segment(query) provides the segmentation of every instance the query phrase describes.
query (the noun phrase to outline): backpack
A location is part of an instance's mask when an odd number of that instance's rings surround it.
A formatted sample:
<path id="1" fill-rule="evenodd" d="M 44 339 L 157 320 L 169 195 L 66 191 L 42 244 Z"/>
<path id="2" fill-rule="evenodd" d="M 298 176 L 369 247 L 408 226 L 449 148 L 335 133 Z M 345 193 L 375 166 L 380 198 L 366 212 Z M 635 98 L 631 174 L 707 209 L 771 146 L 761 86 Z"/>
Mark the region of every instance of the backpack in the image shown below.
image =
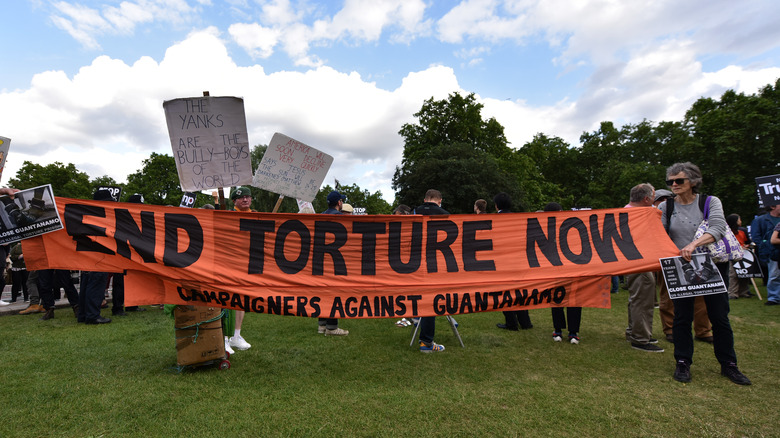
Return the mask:
<path id="1" fill-rule="evenodd" d="M 665 229 L 669 235 L 669 229 L 671 217 L 674 210 L 674 198 L 666 198 L 666 209 L 665 213 L 666 221 Z M 704 214 L 705 208 L 706 199 L 707 197 L 700 193 L 699 200 L 699 208 L 703 215 Z"/>

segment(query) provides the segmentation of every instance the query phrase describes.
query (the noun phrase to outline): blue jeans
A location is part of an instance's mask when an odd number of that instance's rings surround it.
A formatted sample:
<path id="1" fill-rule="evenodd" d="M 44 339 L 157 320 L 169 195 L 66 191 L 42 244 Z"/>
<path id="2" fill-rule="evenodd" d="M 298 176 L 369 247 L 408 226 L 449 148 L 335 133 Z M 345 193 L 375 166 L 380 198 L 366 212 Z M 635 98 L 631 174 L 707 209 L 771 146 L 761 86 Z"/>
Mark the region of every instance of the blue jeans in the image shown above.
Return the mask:
<path id="1" fill-rule="evenodd" d="M 777 261 L 770 260 L 768 264 L 768 272 L 767 295 L 767 300 L 780 303 L 780 271 L 779 262 Z"/>
<path id="2" fill-rule="evenodd" d="M 419 336 L 420 340 L 428 345 L 430 345 L 433 341 L 435 330 L 435 317 L 422 317 L 418 323 L 420 328 Z"/>
<path id="3" fill-rule="evenodd" d="M 619 282 L 620 284 L 619 276 L 612 276 L 611 279 L 611 288 L 610 292 L 614 294 L 614 293 L 618 293 L 619 289 Z"/>

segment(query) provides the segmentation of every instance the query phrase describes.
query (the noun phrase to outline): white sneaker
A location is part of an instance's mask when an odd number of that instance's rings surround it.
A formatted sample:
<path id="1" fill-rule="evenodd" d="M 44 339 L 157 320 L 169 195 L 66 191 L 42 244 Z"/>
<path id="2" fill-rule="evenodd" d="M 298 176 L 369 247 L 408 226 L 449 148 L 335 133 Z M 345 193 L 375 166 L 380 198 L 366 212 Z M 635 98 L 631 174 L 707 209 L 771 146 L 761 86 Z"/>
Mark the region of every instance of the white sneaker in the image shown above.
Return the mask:
<path id="1" fill-rule="evenodd" d="M 229 342 L 230 346 L 234 347 L 239 350 L 246 350 L 250 348 L 251 346 L 242 336 L 239 335 L 231 337 Z"/>
<path id="2" fill-rule="evenodd" d="M 326 330 L 325 332 L 325 336 L 345 336 L 349 334 L 349 331 L 341 328 L 337 328 L 333 330 Z"/>
<path id="3" fill-rule="evenodd" d="M 228 354 L 232 355 L 235 354 L 235 351 L 231 348 L 230 344 L 229 337 L 225 336 L 225 350 Z"/>
<path id="4" fill-rule="evenodd" d="M 10 305 L 10 303 L 0 300 L 0 306 L 6 306 Z"/>

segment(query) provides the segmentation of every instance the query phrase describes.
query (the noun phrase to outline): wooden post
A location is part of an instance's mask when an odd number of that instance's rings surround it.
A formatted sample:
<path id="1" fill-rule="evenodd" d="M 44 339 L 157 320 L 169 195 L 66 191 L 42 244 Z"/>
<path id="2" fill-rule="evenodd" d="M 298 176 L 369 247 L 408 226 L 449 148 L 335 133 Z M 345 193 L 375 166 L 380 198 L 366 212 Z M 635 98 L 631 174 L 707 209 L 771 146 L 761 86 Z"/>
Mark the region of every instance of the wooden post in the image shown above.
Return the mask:
<path id="1" fill-rule="evenodd" d="M 272 213 L 276 213 L 280 207 L 281 204 L 285 196 L 280 194 L 278 199 L 273 209 Z"/>
<path id="2" fill-rule="evenodd" d="M 759 300 L 762 300 L 760 293 L 754 278 L 752 276 L 750 279 L 755 291 L 757 296 Z"/>

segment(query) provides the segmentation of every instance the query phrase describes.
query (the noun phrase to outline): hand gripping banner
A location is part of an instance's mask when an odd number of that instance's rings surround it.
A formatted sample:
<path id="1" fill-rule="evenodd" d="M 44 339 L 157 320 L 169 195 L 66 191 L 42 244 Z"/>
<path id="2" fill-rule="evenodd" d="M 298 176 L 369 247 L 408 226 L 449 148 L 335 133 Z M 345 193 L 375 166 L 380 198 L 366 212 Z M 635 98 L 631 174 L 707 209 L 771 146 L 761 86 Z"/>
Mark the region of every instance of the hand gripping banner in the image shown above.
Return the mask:
<path id="1" fill-rule="evenodd" d="M 449 314 L 548 307 L 610 307 L 606 276 L 660 270 L 658 259 L 680 254 L 662 228 L 659 211 L 653 208 L 613 209 L 566 212 L 429 216 L 370 216 L 246 213 L 56 198 L 65 229 L 24 241 L 23 248 L 29 269 L 74 269 L 109 272 L 126 272 L 126 305 L 165 303 L 207 305 L 265 313 L 318 317 L 359 318 Z"/>

